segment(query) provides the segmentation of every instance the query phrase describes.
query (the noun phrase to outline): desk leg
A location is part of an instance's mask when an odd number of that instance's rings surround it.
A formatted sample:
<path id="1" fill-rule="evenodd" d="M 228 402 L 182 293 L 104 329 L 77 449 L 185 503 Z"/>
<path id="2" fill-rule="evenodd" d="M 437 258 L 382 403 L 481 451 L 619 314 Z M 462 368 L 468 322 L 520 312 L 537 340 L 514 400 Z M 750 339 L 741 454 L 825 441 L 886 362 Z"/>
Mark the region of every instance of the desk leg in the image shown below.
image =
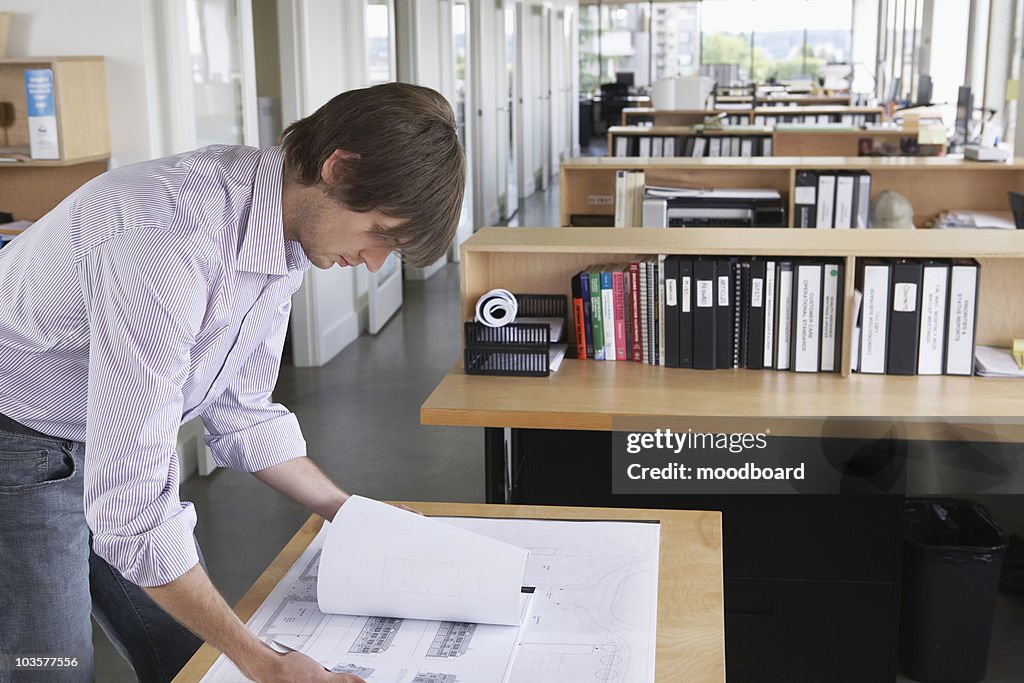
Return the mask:
<path id="1" fill-rule="evenodd" d="M 485 428 L 485 499 L 487 503 L 498 504 L 503 504 L 508 502 L 506 479 L 507 467 L 507 458 L 505 432 L 505 428 Z"/>

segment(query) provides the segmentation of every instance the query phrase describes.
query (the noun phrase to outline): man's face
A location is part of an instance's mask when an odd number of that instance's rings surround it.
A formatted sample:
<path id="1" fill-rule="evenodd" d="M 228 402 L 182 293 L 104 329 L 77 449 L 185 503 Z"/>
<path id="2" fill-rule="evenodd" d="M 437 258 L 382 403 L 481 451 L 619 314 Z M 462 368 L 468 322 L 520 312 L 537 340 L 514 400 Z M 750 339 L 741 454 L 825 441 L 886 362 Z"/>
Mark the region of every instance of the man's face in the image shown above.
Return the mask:
<path id="1" fill-rule="evenodd" d="M 404 221 L 390 217 L 377 210 L 363 213 L 353 211 L 321 192 L 318 197 L 310 193 L 303 220 L 296 225 L 294 238 L 298 241 L 310 262 L 318 268 L 327 269 L 336 264 L 344 267 L 365 264 L 372 273 L 378 271 L 397 244 L 381 232 L 400 226 Z"/>
<path id="2" fill-rule="evenodd" d="M 372 273 L 378 271 L 390 253 L 397 245 L 395 241 L 387 237 L 387 233 L 404 224 L 405 220 L 388 216 L 380 211 L 355 212 L 323 191 L 335 178 L 344 163 L 356 155 L 338 149 L 324 163 L 321 172 L 321 182 L 314 185 L 297 188 L 284 199 L 285 234 L 287 239 L 298 241 L 310 262 L 318 268 L 327 269 L 336 264 L 344 267 L 365 264 Z"/>

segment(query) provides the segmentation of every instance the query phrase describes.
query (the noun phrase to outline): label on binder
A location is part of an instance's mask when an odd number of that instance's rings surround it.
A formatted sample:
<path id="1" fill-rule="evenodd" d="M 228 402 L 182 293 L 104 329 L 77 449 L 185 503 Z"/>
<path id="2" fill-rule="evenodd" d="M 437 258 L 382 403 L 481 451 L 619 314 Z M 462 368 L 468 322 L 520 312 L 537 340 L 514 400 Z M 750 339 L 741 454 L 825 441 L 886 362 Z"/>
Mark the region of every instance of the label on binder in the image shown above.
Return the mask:
<path id="1" fill-rule="evenodd" d="M 761 308 L 763 305 L 763 280 L 760 278 L 753 278 L 751 286 L 751 305 L 755 308 Z"/>
<path id="2" fill-rule="evenodd" d="M 897 312 L 914 312 L 916 309 L 917 293 L 917 284 L 910 282 L 902 282 L 894 284 L 894 293 L 893 310 Z"/>
<path id="3" fill-rule="evenodd" d="M 55 113 L 54 83 L 52 69 L 25 69 L 25 80 L 29 134 L 30 154 L 33 159 L 60 159 L 57 123 Z"/>
<path id="4" fill-rule="evenodd" d="M 703 308 L 708 308 L 714 306 L 713 285 L 713 280 L 697 280 L 697 306 Z"/>
<path id="5" fill-rule="evenodd" d="M 681 278 L 681 309 L 683 313 L 691 313 L 691 276 L 685 276 Z"/>
<path id="6" fill-rule="evenodd" d="M 677 284 L 675 279 L 667 279 L 665 283 L 666 293 L 666 306 L 673 307 L 677 305 Z"/>
<path id="7" fill-rule="evenodd" d="M 801 186 L 799 185 L 795 187 L 795 204 L 816 204 L 816 188 L 813 186 Z"/>
<path id="8" fill-rule="evenodd" d="M 729 276 L 720 276 L 718 279 L 718 286 L 719 292 L 718 301 L 718 305 L 724 307 L 729 306 L 730 302 L 729 293 Z"/>

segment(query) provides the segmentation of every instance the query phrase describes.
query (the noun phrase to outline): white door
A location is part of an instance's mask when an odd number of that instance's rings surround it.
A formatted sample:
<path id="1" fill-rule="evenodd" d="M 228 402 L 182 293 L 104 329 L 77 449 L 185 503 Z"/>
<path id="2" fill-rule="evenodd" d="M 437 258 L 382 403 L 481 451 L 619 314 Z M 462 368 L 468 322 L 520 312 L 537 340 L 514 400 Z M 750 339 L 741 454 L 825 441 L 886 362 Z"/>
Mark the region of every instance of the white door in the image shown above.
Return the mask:
<path id="1" fill-rule="evenodd" d="M 499 108 L 498 145 L 506 153 L 498 155 L 501 166 L 498 176 L 505 179 L 502 188 L 505 197 L 502 218 L 509 221 L 518 211 L 518 201 L 521 184 L 518 170 L 521 166 L 520 137 L 518 127 L 521 108 L 519 101 L 518 66 L 518 11 L 516 2 L 508 2 L 503 13 L 505 19 L 500 36 L 500 44 L 504 44 L 504 68 L 499 68 L 499 101 L 503 103 Z"/>
<path id="2" fill-rule="evenodd" d="M 369 273 L 368 302 L 368 310 L 369 314 L 368 331 L 372 334 L 377 334 L 402 305 L 402 271 L 399 258 L 392 253 L 385 261 L 384 265 L 375 273 Z"/>
<path id="3" fill-rule="evenodd" d="M 175 153 L 214 143 L 258 145 L 258 128 L 251 0 L 186 0 L 186 2 L 163 2 L 157 8 L 159 37 L 164 53 L 162 80 L 165 92 L 166 151 Z"/>
<path id="4" fill-rule="evenodd" d="M 459 262 L 459 245 L 471 236 L 474 230 L 473 184 L 474 148 L 475 135 L 474 126 L 475 117 L 471 114 L 475 111 L 475 106 L 471 84 L 473 83 L 470 26 L 472 26 L 469 3 L 464 0 L 457 0 L 452 5 L 452 54 L 453 88 L 452 103 L 456 119 L 458 136 L 463 152 L 466 165 L 466 185 L 458 229 L 449 254 L 451 261 Z"/>

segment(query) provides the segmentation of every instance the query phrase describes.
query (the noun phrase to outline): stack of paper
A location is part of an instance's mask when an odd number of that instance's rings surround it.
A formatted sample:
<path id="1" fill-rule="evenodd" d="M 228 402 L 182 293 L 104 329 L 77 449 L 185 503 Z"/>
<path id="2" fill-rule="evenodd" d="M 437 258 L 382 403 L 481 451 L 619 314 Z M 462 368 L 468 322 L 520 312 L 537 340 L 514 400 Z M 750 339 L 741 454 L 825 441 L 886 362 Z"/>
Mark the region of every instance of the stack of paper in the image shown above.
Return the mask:
<path id="1" fill-rule="evenodd" d="M 960 210 L 942 212 L 934 221 L 934 227 L 945 229 L 968 228 L 1017 229 L 1012 213 L 1008 211 L 988 211 Z"/>
<path id="2" fill-rule="evenodd" d="M 975 351 L 975 366 L 977 374 L 984 377 L 1024 377 L 1024 370 L 1018 366 L 1009 349 L 998 348 L 978 345 Z"/>

